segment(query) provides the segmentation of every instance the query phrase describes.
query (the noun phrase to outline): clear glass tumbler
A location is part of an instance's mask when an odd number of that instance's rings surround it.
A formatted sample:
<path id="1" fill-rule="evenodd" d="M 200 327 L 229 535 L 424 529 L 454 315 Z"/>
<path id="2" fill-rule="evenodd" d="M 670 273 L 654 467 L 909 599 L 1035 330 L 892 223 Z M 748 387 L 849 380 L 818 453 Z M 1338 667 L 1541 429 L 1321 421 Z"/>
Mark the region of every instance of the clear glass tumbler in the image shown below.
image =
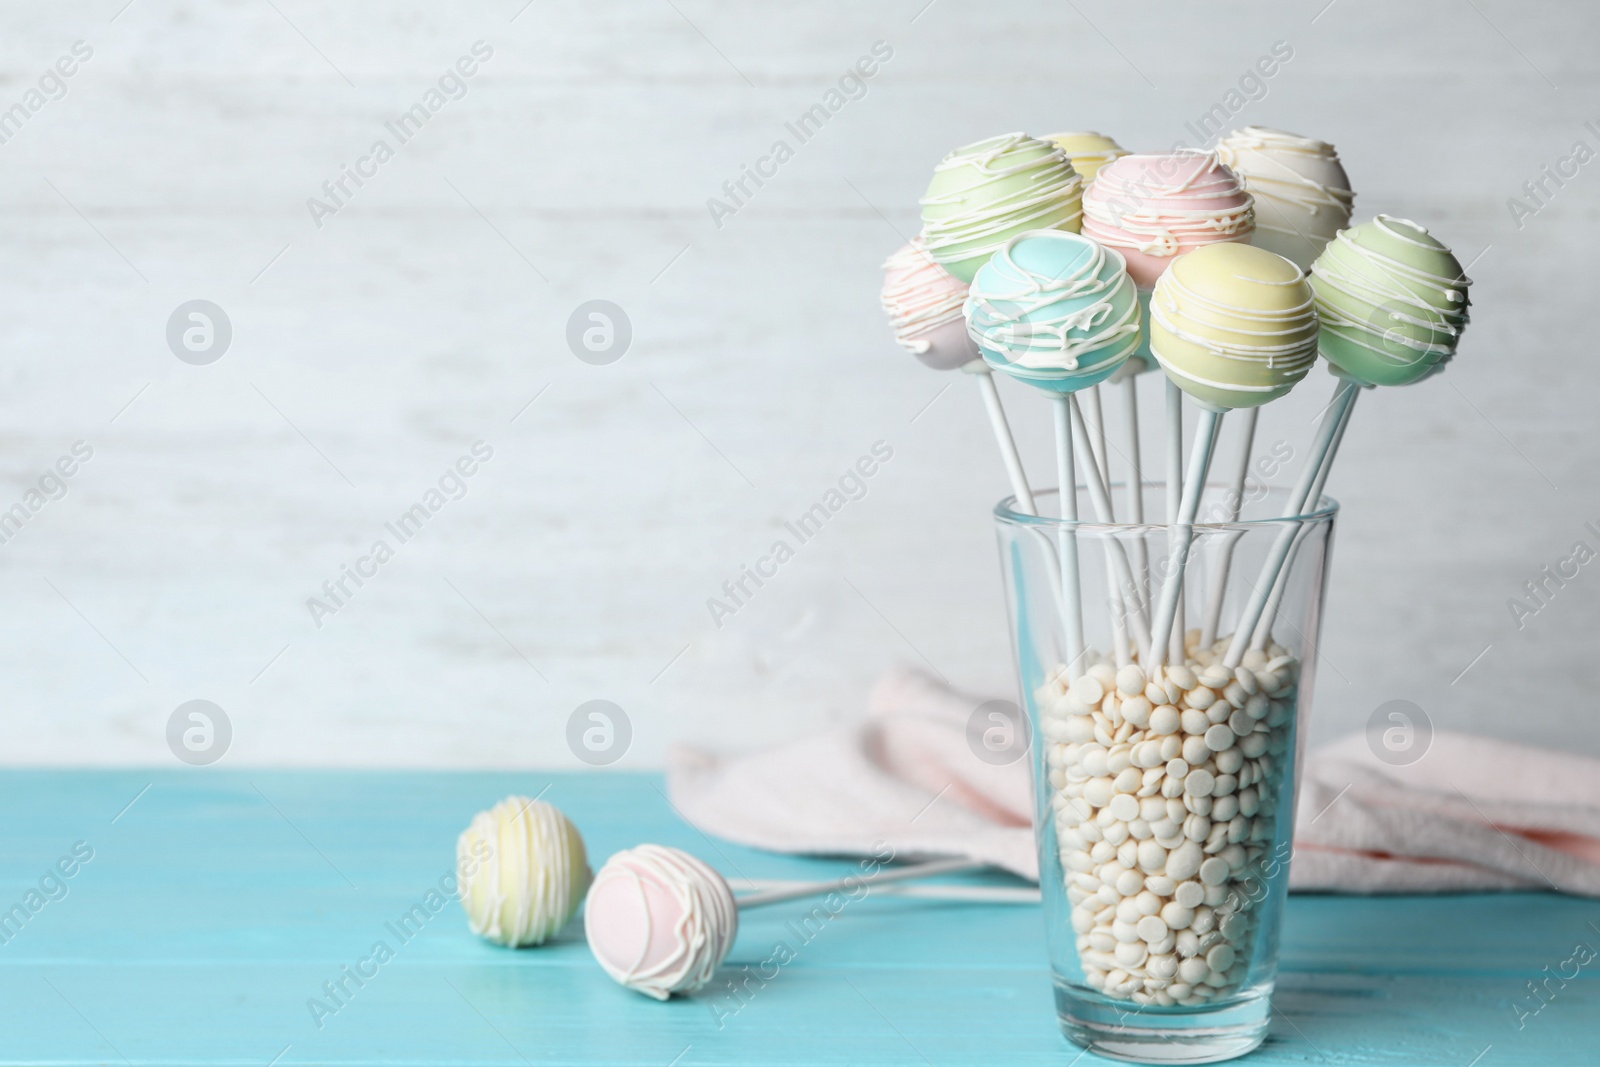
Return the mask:
<path id="1" fill-rule="evenodd" d="M 1019 513 L 1009 498 L 995 510 L 1022 697 L 1034 732 L 1035 814 L 1045 919 L 1059 1021 L 1068 1039 L 1104 1056 L 1145 1063 L 1208 1063 L 1240 1056 L 1262 1043 L 1268 1027 L 1291 848 L 1301 719 L 1309 707 L 1336 502 L 1324 497 L 1305 514 L 1283 519 L 1287 492 L 1256 487 L 1242 501 L 1226 486 L 1208 486 L 1194 526 L 1107 524 L 1057 519 L 1053 493 L 1037 493 L 1040 518 Z M 1157 603 L 1181 556 L 1182 604 L 1173 635 L 1163 644 L 1149 632 Z M 1144 515 L 1165 514 L 1164 485 L 1145 485 Z M 1127 514 L 1126 486 L 1113 494 Z"/>

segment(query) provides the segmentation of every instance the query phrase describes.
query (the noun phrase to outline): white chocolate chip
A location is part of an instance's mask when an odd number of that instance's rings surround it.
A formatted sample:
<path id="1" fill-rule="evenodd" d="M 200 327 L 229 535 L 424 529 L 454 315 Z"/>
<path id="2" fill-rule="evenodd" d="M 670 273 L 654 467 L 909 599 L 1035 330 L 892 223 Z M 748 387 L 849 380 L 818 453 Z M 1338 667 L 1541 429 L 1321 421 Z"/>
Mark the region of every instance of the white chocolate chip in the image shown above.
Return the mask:
<path id="1" fill-rule="evenodd" d="M 1157 915 L 1152 914 L 1144 916 L 1137 924 L 1137 930 L 1142 940 L 1148 943 L 1160 942 L 1171 934 L 1167 924 Z"/>
<path id="2" fill-rule="evenodd" d="M 1214 972 L 1225 972 L 1233 964 L 1235 957 L 1235 950 L 1230 944 L 1223 942 L 1210 949 L 1205 958 L 1208 965 Z"/>
<path id="3" fill-rule="evenodd" d="M 1149 728 L 1152 733 L 1159 735 L 1168 735 L 1177 733 L 1181 726 L 1181 716 L 1179 711 L 1175 706 L 1164 703 L 1152 709 L 1149 719 Z"/>
<path id="4" fill-rule="evenodd" d="M 1128 967 L 1136 967 L 1142 965 L 1148 956 L 1148 948 L 1141 940 L 1118 944 L 1114 954 L 1115 958 L 1119 964 Z"/>
<path id="5" fill-rule="evenodd" d="M 1176 882 L 1164 875 L 1150 875 L 1145 878 L 1145 887 L 1159 897 L 1166 898 L 1173 896 L 1176 886 Z"/>
<path id="6" fill-rule="evenodd" d="M 1120 792 L 1110 800 L 1109 807 L 1113 815 L 1120 820 L 1129 821 L 1139 817 L 1139 801 L 1128 792 Z"/>
<path id="7" fill-rule="evenodd" d="M 1204 855 L 1199 845 L 1192 842 L 1185 842 L 1167 856 L 1164 874 L 1176 881 L 1182 882 L 1195 876 L 1201 867 Z"/>
<path id="8" fill-rule="evenodd" d="M 1228 863 L 1219 857 L 1213 856 L 1202 863 L 1200 869 L 1200 880 L 1207 885 L 1220 885 L 1228 876 L 1230 869 Z"/>
<path id="9" fill-rule="evenodd" d="M 1173 978 L 1179 971 L 1179 960 L 1175 955 L 1164 954 L 1150 956 L 1146 962 L 1146 969 L 1151 978 L 1164 981 Z M 1167 999 L 1171 999 L 1169 995 Z"/>

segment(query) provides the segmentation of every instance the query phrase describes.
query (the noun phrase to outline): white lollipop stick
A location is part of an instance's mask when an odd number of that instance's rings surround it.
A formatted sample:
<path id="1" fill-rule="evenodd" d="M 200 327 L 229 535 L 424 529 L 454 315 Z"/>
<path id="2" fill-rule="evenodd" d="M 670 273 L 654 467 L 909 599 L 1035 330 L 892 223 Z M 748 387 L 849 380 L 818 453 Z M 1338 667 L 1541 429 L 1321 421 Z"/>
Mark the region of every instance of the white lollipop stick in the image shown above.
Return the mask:
<path id="1" fill-rule="evenodd" d="M 1200 648 L 1208 647 L 1215 642 L 1225 597 L 1226 584 L 1230 573 L 1234 548 L 1241 534 L 1230 533 L 1221 547 L 1221 553 L 1214 569 L 1208 604 L 1201 631 Z M 1224 521 L 1231 524 L 1238 520 L 1242 505 L 1242 496 L 1247 475 L 1260 408 L 1251 408 L 1246 411 L 1238 460 L 1225 505 Z"/>
<path id="2" fill-rule="evenodd" d="M 962 858 L 931 861 L 880 871 L 870 875 L 858 875 L 830 881 L 800 884 L 767 890 L 736 898 L 736 904 L 741 911 L 752 908 L 843 890 L 852 890 L 861 886 L 873 886 L 954 873 L 985 869 L 991 865 L 982 861 Z"/>
<path id="3" fill-rule="evenodd" d="M 1137 388 L 1138 374 L 1130 374 L 1120 383 L 1124 403 L 1129 469 L 1128 491 L 1129 497 L 1129 523 L 1140 526 L 1145 522 L 1142 491 L 1143 487 Z M 1147 601 L 1149 596 L 1149 568 L 1147 548 L 1144 538 L 1141 534 L 1133 542 L 1133 564 L 1139 584 L 1139 595 Z"/>
<path id="4" fill-rule="evenodd" d="M 1288 584 L 1287 577 L 1296 556 L 1309 531 L 1309 527 L 1303 526 L 1298 530 L 1286 564 L 1275 581 L 1273 591 L 1266 608 L 1256 626 L 1251 641 L 1251 649 L 1264 649 L 1270 640 L 1271 631 Z M 1354 405 L 1354 398 L 1345 408 L 1343 416 L 1328 453 L 1308 494 L 1306 506 L 1314 508 L 1321 497 L 1322 492 L 1351 416 Z"/>
<path id="5" fill-rule="evenodd" d="M 1116 522 L 1114 502 L 1110 495 L 1110 486 L 1105 455 L 1106 441 L 1097 385 L 1087 391 L 1088 403 L 1081 403 L 1074 398 L 1073 408 L 1077 413 L 1076 421 L 1083 430 L 1085 442 L 1080 451 L 1091 457 L 1091 471 L 1085 482 L 1092 487 L 1097 481 L 1104 494 L 1105 506 L 1103 511 L 1096 505 L 1097 517 L 1101 523 L 1111 524 Z M 1128 638 L 1126 626 L 1130 610 L 1127 600 L 1131 589 L 1136 588 L 1132 580 L 1120 577 L 1109 555 L 1107 561 L 1115 661 L 1119 668 L 1128 664 Z M 1143 613 L 1143 604 L 1136 604 L 1134 609 Z"/>
<path id="6" fill-rule="evenodd" d="M 992 373 L 983 360 L 975 360 L 964 368 L 976 378 L 986 406 L 995 437 L 1003 458 L 1020 511 L 1032 517 L 1039 513 L 1027 481 L 1018 451 L 1006 417 Z"/>
<path id="7" fill-rule="evenodd" d="M 1134 581 L 1127 556 L 1121 543 L 1113 535 L 1108 535 L 1108 576 L 1115 599 L 1118 590 L 1132 588 Z M 1099 522 L 1110 525 L 1115 522 L 1108 491 L 1095 466 L 1089 463 L 1085 479 L 1089 494 Z M 1141 606 L 1134 597 L 1123 601 L 1133 633 L 1140 644 L 1140 656 L 1148 662 L 1150 651 L 1145 636 L 1148 624 Z M 1076 396 L 1071 396 L 1070 401 L 1075 417 L 1070 420 L 1080 452 L 1089 452 L 1088 434 Z M 1122 612 L 1113 607 L 1114 632 L 1117 636 L 1117 661 L 1119 666 L 1126 665 L 1127 641 L 1120 628 L 1123 624 Z"/>
<path id="8" fill-rule="evenodd" d="M 1166 377 L 1165 389 L 1167 432 L 1166 520 L 1169 527 L 1175 527 L 1180 512 L 1183 484 L 1183 435 L 1182 390 L 1170 377 Z M 1180 637 L 1179 648 L 1168 650 L 1175 653 L 1174 662 L 1181 662 L 1183 657 Z M 1178 611 L 1182 612 L 1183 605 L 1181 596 Z"/>
<path id="9" fill-rule="evenodd" d="M 1097 385 L 1086 391 L 1087 401 L 1080 409 L 1086 424 L 1093 458 L 1102 482 L 1109 488 L 1111 481 L 1107 451 L 1107 440 L 1100 394 L 1100 387 Z"/>
<path id="10" fill-rule="evenodd" d="M 1077 670 L 1085 650 L 1081 604 L 1081 590 L 1076 532 L 1064 525 L 1060 530 L 1062 612 L 1067 650 L 1067 663 L 1073 671 Z M 1070 521 L 1077 521 L 1076 479 L 1071 424 L 1070 394 L 1057 393 L 1052 397 L 1056 448 L 1060 518 Z"/>
<path id="11" fill-rule="evenodd" d="M 1196 430 L 1177 521 L 1169 533 L 1173 543 L 1168 571 L 1150 640 L 1155 657 L 1151 662 L 1159 667 L 1172 637 L 1174 624 L 1179 614 L 1179 602 L 1189 550 L 1193 540 L 1193 528 L 1223 413 L 1217 410 L 1203 409 Z M 1181 643 L 1177 658 L 1174 662 L 1182 662 Z"/>
<path id="12" fill-rule="evenodd" d="M 1230 670 L 1241 663 L 1296 538 L 1297 528 L 1286 524 L 1279 532 L 1255 584 L 1254 591 L 1241 616 L 1231 644 L 1223 662 Z M 1300 514 L 1325 461 L 1331 458 L 1333 443 L 1346 412 L 1359 388 L 1353 381 L 1341 378 L 1341 384 L 1320 429 L 1311 454 L 1287 502 L 1284 517 L 1291 518 Z"/>

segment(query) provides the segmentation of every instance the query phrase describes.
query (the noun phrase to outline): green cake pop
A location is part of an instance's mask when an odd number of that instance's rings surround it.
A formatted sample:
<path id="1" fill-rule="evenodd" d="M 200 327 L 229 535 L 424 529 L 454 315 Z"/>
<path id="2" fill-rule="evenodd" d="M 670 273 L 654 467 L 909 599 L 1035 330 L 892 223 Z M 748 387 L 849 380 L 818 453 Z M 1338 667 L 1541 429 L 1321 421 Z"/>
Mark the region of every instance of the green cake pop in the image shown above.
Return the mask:
<path id="1" fill-rule="evenodd" d="M 1011 238 L 1030 230 L 1054 228 L 1078 233 L 1082 218 L 1082 180 L 1061 148 L 1023 133 L 1010 133 L 956 149 L 938 163 L 922 204 L 923 236 L 929 254 L 960 280 L 970 283 L 981 266 Z"/>
<path id="2" fill-rule="evenodd" d="M 1286 518 L 1316 506 L 1361 387 L 1412 384 L 1440 370 L 1454 355 L 1468 318 L 1470 280 L 1449 248 L 1415 222 L 1380 214 L 1370 221 L 1340 232 L 1313 264 L 1310 279 L 1320 320 L 1319 349 L 1341 380 L 1300 477 L 1290 495 Z M 1263 647 L 1269 639 L 1275 605 L 1282 593 L 1278 583 L 1297 541 L 1296 530 L 1286 526 L 1270 551 L 1223 662 L 1230 668 L 1238 666 L 1249 647 Z"/>
<path id="3" fill-rule="evenodd" d="M 1451 250 L 1417 223 L 1380 214 L 1373 220 L 1340 232 L 1313 264 L 1311 280 L 1322 325 L 1319 349 L 1339 375 L 1363 385 L 1404 385 L 1420 380 L 1453 355 L 1468 318 L 1469 281 Z"/>

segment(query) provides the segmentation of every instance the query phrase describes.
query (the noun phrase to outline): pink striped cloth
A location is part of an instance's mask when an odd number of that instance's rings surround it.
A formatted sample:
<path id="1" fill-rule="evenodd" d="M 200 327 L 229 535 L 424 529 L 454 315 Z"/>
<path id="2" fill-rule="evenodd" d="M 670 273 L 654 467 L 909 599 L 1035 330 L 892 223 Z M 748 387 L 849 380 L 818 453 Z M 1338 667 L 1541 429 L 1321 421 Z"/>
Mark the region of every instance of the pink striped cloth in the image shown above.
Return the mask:
<path id="1" fill-rule="evenodd" d="M 1030 758 L 996 767 L 975 758 L 967 743 L 968 720 L 982 700 L 955 691 L 915 669 L 901 668 L 879 680 L 864 719 L 756 753 L 727 757 L 679 747 L 669 755 L 668 793 L 680 813 L 705 832 L 747 845 L 788 853 L 867 856 L 888 842 L 898 857 L 973 857 L 1037 882 L 1038 866 L 1031 826 Z M 1303 772 L 1290 884 L 1294 890 L 1360 893 L 1402 893 L 1537 889 L 1600 897 L 1600 760 L 1439 730 L 1422 758 L 1405 767 L 1389 766 L 1371 753 L 1364 736 L 1354 735 L 1308 754 Z"/>

